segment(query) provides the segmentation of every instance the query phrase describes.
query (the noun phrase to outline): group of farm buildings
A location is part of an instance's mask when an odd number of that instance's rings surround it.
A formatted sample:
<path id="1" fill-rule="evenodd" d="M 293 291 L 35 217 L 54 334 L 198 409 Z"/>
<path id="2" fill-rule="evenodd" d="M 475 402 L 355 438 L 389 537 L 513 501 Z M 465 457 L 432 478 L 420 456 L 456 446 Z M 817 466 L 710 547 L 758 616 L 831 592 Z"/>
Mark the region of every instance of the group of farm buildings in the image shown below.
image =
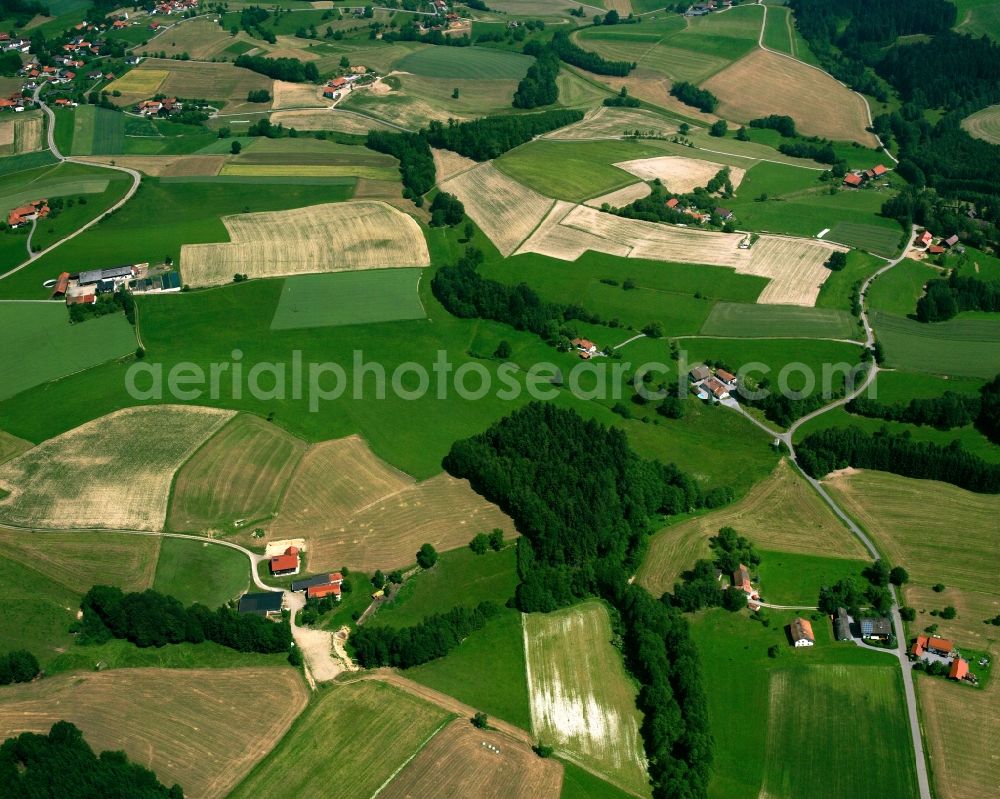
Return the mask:
<path id="1" fill-rule="evenodd" d="M 328 597 L 340 602 L 344 578 L 341 572 L 319 574 L 291 582 L 291 592 L 305 592 L 307 599 L 322 599 Z M 258 593 L 246 593 L 239 599 L 239 612 L 268 616 L 280 614 L 283 608 L 283 591 L 270 591 Z M 301 560 L 299 548 L 291 544 L 281 552 L 271 556 L 268 561 L 269 573 L 276 577 L 292 576 L 299 574 L 301 567 Z"/>

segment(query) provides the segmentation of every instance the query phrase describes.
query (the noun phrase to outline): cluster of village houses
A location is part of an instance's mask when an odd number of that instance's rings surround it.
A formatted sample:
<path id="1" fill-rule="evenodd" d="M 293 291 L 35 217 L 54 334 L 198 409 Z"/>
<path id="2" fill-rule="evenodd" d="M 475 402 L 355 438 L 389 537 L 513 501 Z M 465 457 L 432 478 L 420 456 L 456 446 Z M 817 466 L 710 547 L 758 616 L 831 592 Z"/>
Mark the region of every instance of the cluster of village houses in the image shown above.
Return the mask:
<path id="1" fill-rule="evenodd" d="M 937 662 L 949 665 L 948 678 L 959 681 L 963 681 L 973 685 L 978 684 L 978 677 L 970 669 L 968 661 L 961 657 L 961 654 L 950 640 L 928 635 L 918 635 L 908 651 L 911 659 L 929 664 Z M 989 664 L 985 658 L 980 661 L 981 667 Z"/>
<path id="2" fill-rule="evenodd" d="M 681 201 L 677 198 L 669 198 L 665 204 L 667 208 L 678 210 L 687 215 L 700 224 L 711 220 L 713 216 L 718 217 L 721 221 L 725 222 L 733 219 L 735 215 L 731 210 L 720 206 L 715 208 L 712 213 L 705 213 L 692 206 L 679 207 Z"/>
<path id="3" fill-rule="evenodd" d="M 707 15 L 717 10 L 724 10 L 731 7 L 733 4 L 732 0 L 708 0 L 705 2 L 700 2 L 695 4 L 688 8 L 684 15 L 688 17 L 695 17 Z"/>
<path id="4" fill-rule="evenodd" d="M 136 105 L 135 109 L 137 113 L 143 116 L 161 116 L 173 114 L 183 110 L 183 103 L 179 102 L 176 98 L 163 98 L 159 100 L 146 100 L 142 101 Z"/>
<path id="5" fill-rule="evenodd" d="M 853 188 L 859 188 L 871 181 L 883 176 L 889 171 L 884 165 L 880 164 L 866 170 L 851 170 L 843 179 L 843 184 L 848 187 Z"/>
<path id="6" fill-rule="evenodd" d="M 922 230 L 917 236 L 914 246 L 930 255 L 935 255 L 942 254 L 951 249 L 954 249 L 959 252 L 964 251 L 957 234 L 953 234 L 946 238 L 938 238 L 936 242 L 933 234 L 927 230 Z"/>
<path id="7" fill-rule="evenodd" d="M 341 572 L 319 574 L 291 582 L 291 592 L 304 592 L 307 599 L 322 599 L 331 596 L 337 603 L 341 600 L 343 577 Z M 268 616 L 280 615 L 283 605 L 283 592 L 277 591 L 244 594 L 239 601 L 239 612 Z M 293 545 L 287 547 L 284 551 L 269 558 L 269 570 L 272 577 L 297 575 L 301 568 L 301 558 L 299 548 Z"/>
<path id="8" fill-rule="evenodd" d="M 704 365 L 699 365 L 692 368 L 689 372 L 689 379 L 692 391 L 699 399 L 719 402 L 729 399 L 738 386 L 738 378 L 727 370 L 720 368 L 712 369 Z"/>
<path id="9" fill-rule="evenodd" d="M 63 271 L 52 284 L 52 298 L 64 298 L 67 305 L 96 303 L 98 296 L 116 291 L 125 286 L 135 293 L 178 292 L 182 289 L 179 272 L 173 271 L 151 271 L 148 263 L 136 264 L 82 271 L 73 273 Z"/>
<path id="10" fill-rule="evenodd" d="M 360 65 L 356 65 L 349 68 L 349 74 L 345 76 L 333 78 L 328 81 L 323 90 L 323 97 L 336 100 L 340 98 L 343 91 L 351 89 L 356 82 L 368 73 L 367 67 Z"/>

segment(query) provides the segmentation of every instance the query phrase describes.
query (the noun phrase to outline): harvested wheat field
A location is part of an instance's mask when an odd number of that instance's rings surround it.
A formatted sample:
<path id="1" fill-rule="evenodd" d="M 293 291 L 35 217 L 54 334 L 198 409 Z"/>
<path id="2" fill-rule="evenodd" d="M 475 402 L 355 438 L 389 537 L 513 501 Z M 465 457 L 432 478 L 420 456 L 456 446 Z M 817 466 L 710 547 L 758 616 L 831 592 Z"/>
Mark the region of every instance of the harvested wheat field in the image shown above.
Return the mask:
<path id="1" fill-rule="evenodd" d="M 634 201 L 648 196 L 652 191 L 648 183 L 640 182 L 588 200 L 584 204 L 591 207 L 598 208 L 605 204 L 615 208 L 619 208 L 629 204 Z"/>
<path id="2" fill-rule="evenodd" d="M 241 413 L 210 438 L 176 473 L 166 527 L 179 531 L 232 531 L 238 521 L 242 525 L 274 516 L 293 471 L 306 450 L 305 442 L 254 415 Z"/>
<path id="3" fill-rule="evenodd" d="M 995 744 L 1000 734 L 1000 685 L 994 678 L 984 691 L 936 678 L 920 676 L 916 678 L 917 694 L 929 757 L 932 764 L 934 786 L 939 799 L 963 799 L 967 797 L 996 795 L 1000 786 L 1000 759 L 997 755 Z"/>
<path id="4" fill-rule="evenodd" d="M 613 637 L 608 611 L 600 601 L 590 601 L 551 613 L 524 614 L 524 640 L 533 732 L 537 739 L 551 745 L 570 760 L 581 761 L 613 783 L 638 796 L 650 796 L 642 741 L 639 732 L 642 717 L 635 705 L 636 688 L 625 670 L 621 654 L 611 643 Z"/>
<path id="5" fill-rule="evenodd" d="M 491 240 L 503 256 L 509 256 L 528 237 L 551 209 L 555 201 L 537 193 L 502 173 L 490 163 L 485 163 L 441 184 L 441 190 L 454 194 L 462 201 L 468 214 Z"/>
<path id="6" fill-rule="evenodd" d="M 259 278 L 301 274 L 398 267 L 428 266 L 431 261 L 420 226 L 410 217 L 385 203 L 374 201 L 350 201 L 341 203 L 331 203 L 284 211 L 252 213 L 225 217 L 223 221 L 230 235 L 231 243 L 184 245 L 181 250 L 181 267 L 185 282 L 193 286 L 219 285 L 231 282 L 233 274 L 240 273 Z"/>
<path id="7" fill-rule="evenodd" d="M 276 110 L 300 108 L 326 108 L 327 103 L 322 96 L 321 88 L 313 84 L 303 83 L 298 83 L 276 80 L 273 86 L 273 96 L 272 109 Z M 274 57 L 272 53 L 269 57 Z"/>
<path id="8" fill-rule="evenodd" d="M 160 550 L 161 537 L 157 536 L 140 536 L 111 532 L 53 531 L 35 532 L 31 534 L 8 530 L 0 530 L 0 545 L 4 557 L 18 562 L 44 575 L 75 593 L 83 594 L 95 584 L 95 575 L 100 574 L 100 583 L 120 587 L 126 591 L 142 591 L 152 586 Z"/>
<path id="9" fill-rule="evenodd" d="M 761 49 L 756 49 L 700 85 L 719 97 L 718 115 L 735 121 L 744 122 L 769 114 L 789 115 L 795 119 L 797 129 L 808 135 L 816 135 L 838 140 L 855 141 L 867 147 L 875 147 L 878 143 L 876 137 L 865 129 L 869 124 L 869 114 L 866 101 L 826 73 L 794 59 Z"/>
<path id="10" fill-rule="evenodd" d="M 699 187 L 704 187 L 726 165 L 700 159 L 677 156 L 662 156 L 653 158 L 638 159 L 615 163 L 615 166 L 640 178 L 645 181 L 660 179 L 669 191 L 676 194 L 688 193 Z M 729 166 L 730 178 L 734 188 L 738 188 L 745 174 L 745 170 L 737 167 Z"/>
<path id="11" fill-rule="evenodd" d="M 286 127 L 294 127 L 299 130 L 307 131 L 326 130 L 362 135 L 373 129 L 386 130 L 392 130 L 390 126 L 369 117 L 338 109 L 324 111 L 304 110 L 279 111 L 272 114 L 270 118 L 273 124 L 283 123 Z"/>
<path id="12" fill-rule="evenodd" d="M 232 416 L 233 412 L 201 407 L 164 405 L 124 409 L 99 418 L 44 442 L 0 467 L 0 488 L 10 493 L 0 501 L 0 521 L 18 526 L 155 530 L 163 529 L 173 474 L 192 452 Z"/>
<path id="13" fill-rule="evenodd" d="M 476 161 L 464 157 L 450 150 L 432 148 L 432 155 L 434 160 L 437 182 L 442 183 L 461 173 L 474 168 L 478 165 Z"/>
<path id="14" fill-rule="evenodd" d="M 762 236 L 752 247 L 752 258 L 749 265 L 736 269 L 741 273 L 756 275 L 771 279 L 756 301 L 761 304 L 781 304 L 814 307 L 822 286 L 831 271 L 824 266 L 832 252 L 847 252 L 849 247 L 814 239 L 789 238 L 774 236 Z"/>
<path id="15" fill-rule="evenodd" d="M 623 218 L 588 207 L 557 203 L 529 239 L 518 248 L 517 253 L 533 252 L 572 262 L 589 250 L 618 256 L 664 261 L 732 267 L 739 273 L 766 277 L 771 280 L 757 299 L 757 303 L 813 306 L 829 271 L 823 265 L 832 251 L 847 251 L 843 246 L 817 240 L 762 236 L 751 249 L 740 249 L 738 245 L 744 235 L 708 231 Z"/>
<path id="16" fill-rule="evenodd" d="M 299 674 L 291 668 L 186 669 L 143 668 L 62 674 L 30 684 L 0 688 L 0 737 L 7 738 L 22 732 L 47 732 L 55 721 L 66 720 L 76 724 L 94 750 L 124 750 L 133 761 L 153 769 L 163 784 L 181 783 L 187 799 L 212 799 L 225 796 L 284 735 L 307 702 L 307 691 Z"/>
<path id="17" fill-rule="evenodd" d="M 566 140 L 580 140 L 610 138 L 620 138 L 627 134 L 639 131 L 645 135 L 666 136 L 675 133 L 677 129 L 675 124 L 652 112 L 640 109 L 629 109 L 611 108 L 602 106 L 587 113 L 581 121 L 545 134 L 542 138 Z"/>
<path id="18" fill-rule="evenodd" d="M 44 127 L 43 118 L 41 113 L 30 112 L 20 115 L 14 120 L 12 145 L 14 154 L 21 154 L 39 151 L 45 146 L 43 141 Z"/>
<path id="19" fill-rule="evenodd" d="M 149 156 L 95 155 L 97 156 L 74 156 L 75 160 L 86 161 L 91 163 L 108 164 L 112 162 L 116 165 L 134 169 L 154 177 L 210 176 L 217 175 L 226 161 L 226 156 L 222 155 Z"/>
<path id="20" fill-rule="evenodd" d="M 442 474 L 420 483 L 377 458 L 362 439 L 356 436 L 315 445 L 308 450 L 292 477 L 276 520 L 267 528 L 271 537 L 306 535 L 312 569 L 335 568 L 345 565 L 365 571 L 401 567 L 412 564 L 416 550 L 426 541 L 442 551 L 465 545 L 476 532 L 500 527 L 509 536 L 517 533 L 510 518 L 473 491 L 467 482 Z"/>
<path id="21" fill-rule="evenodd" d="M 731 526 L 754 541 L 762 549 L 841 558 L 865 558 L 866 552 L 862 545 L 830 511 L 827 506 L 787 460 L 783 459 L 767 479 L 755 485 L 745 497 L 733 505 L 663 529 L 651 537 L 648 552 L 637 573 L 637 580 L 655 596 L 672 589 L 681 572 L 709 555 L 708 538 L 717 534 L 720 527 Z"/>
<path id="22" fill-rule="evenodd" d="M 466 719 L 457 719 L 436 735 L 379 795 L 380 799 L 448 799 L 474 796 L 480 799 L 558 799 L 562 782 L 562 768 L 557 760 L 540 758 L 524 743 L 497 732 L 477 729 Z"/>

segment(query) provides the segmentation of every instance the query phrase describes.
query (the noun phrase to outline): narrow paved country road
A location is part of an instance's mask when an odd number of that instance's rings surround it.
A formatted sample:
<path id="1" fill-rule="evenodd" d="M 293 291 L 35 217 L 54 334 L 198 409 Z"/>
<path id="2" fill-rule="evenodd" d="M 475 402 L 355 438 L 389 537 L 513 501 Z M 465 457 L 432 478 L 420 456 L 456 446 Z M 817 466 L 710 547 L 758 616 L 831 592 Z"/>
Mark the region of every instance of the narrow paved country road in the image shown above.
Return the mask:
<path id="1" fill-rule="evenodd" d="M 0 280 L 8 277 L 28 266 L 35 260 L 45 255 L 94 226 L 107 216 L 122 207 L 134 196 L 141 182 L 141 174 L 136 170 L 124 167 L 87 162 L 62 155 L 55 142 L 55 130 L 56 120 L 54 112 L 39 96 L 43 84 L 36 88 L 33 97 L 48 118 L 47 131 L 47 148 L 60 163 L 74 163 L 126 173 L 132 177 L 132 184 L 126 194 L 108 209 L 91 220 L 38 253 L 31 253 L 29 240 L 29 256 L 27 260 L 3 274 L 0 274 Z"/>
<path id="2" fill-rule="evenodd" d="M 872 361 L 871 366 L 861 384 L 841 398 L 797 420 L 784 432 L 775 431 L 736 405 L 735 409 L 755 425 L 786 445 L 791 459 L 797 469 L 834 513 L 861 542 L 873 560 L 880 557 L 878 549 L 867 535 L 837 503 L 820 482 L 804 472 L 797 460 L 793 442 L 795 432 L 805 423 L 833 409 L 844 405 L 864 392 L 875 379 L 879 370 L 878 364 Z M 899 600 L 896 589 L 890 585 L 893 598 L 892 621 L 898 633 L 896 650 L 876 650 L 896 655 L 902 674 L 910 728 L 916 763 L 919 795 L 920 799 L 931 799 L 931 795 L 912 675 L 912 668 L 907 655 L 903 623 L 899 611 Z M 867 296 L 871 283 L 903 261 L 913 243 L 916 232 L 914 227 L 901 255 L 891 260 L 865 280 L 860 288 L 861 306 L 861 320 L 865 335 L 865 347 L 874 347 L 875 337 L 869 315 Z"/>

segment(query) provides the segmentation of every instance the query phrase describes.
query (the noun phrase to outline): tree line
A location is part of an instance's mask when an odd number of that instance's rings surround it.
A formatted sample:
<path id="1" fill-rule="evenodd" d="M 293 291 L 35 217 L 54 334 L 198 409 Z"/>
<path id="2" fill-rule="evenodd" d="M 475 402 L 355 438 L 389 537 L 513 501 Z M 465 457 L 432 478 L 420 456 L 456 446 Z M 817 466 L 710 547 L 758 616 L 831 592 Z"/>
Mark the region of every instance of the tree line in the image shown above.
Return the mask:
<path id="1" fill-rule="evenodd" d="M 560 70 L 560 60 L 556 52 L 550 48 L 546 48 L 539 53 L 534 64 L 529 67 L 525 75 L 518 84 L 513 97 L 512 104 L 515 108 L 528 109 L 551 104 L 558 100 L 559 93 L 556 81 Z"/>
<path id="2" fill-rule="evenodd" d="M 540 135 L 579 121 L 584 117 L 581 110 L 559 109 L 521 115 L 489 116 L 464 122 L 449 119 L 446 124 L 433 119 L 423 133 L 431 146 L 451 150 L 474 160 L 483 161 L 498 157 L 505 152 Z"/>
<path id="3" fill-rule="evenodd" d="M 548 45 L 557 55 L 564 62 L 596 74 L 623 77 L 628 75 L 636 66 L 635 62 L 608 60 L 594 52 L 583 49 L 570 40 L 569 35 L 562 31 L 557 31 Z M 544 46 L 536 41 L 527 43 L 524 48 L 524 53 L 530 55 L 538 55 Z"/>
<path id="4" fill-rule="evenodd" d="M 424 33 L 412 20 L 400 26 L 398 30 L 385 29 L 382 25 L 372 29 L 371 35 L 373 39 L 378 32 L 382 32 L 382 39 L 387 42 L 410 41 L 439 46 L 464 47 L 470 46 L 472 42 L 468 35 L 456 36 L 448 36 L 441 30 L 430 30 Z"/>
<path id="5" fill-rule="evenodd" d="M 890 472 L 908 477 L 943 481 L 977 493 L 1000 493 L 1000 464 L 991 464 L 964 449 L 957 440 L 946 446 L 925 442 L 914 442 L 908 434 L 892 434 L 886 429 L 870 434 L 854 426 L 843 428 L 831 428 L 808 435 L 796 448 L 798 462 L 809 475 L 819 478 L 835 470 L 848 467 L 867 468 Z"/>
<path id="6" fill-rule="evenodd" d="M 551 404 L 534 402 L 497 421 L 482 434 L 454 443 L 443 463 L 448 473 L 469 480 L 475 490 L 510 514 L 522 535 L 517 544 L 519 584 L 516 591 L 515 605 L 524 612 L 550 611 L 592 596 L 603 597 L 617 609 L 622 620 L 626 664 L 641 686 L 637 703 L 646 715 L 641 729 L 655 798 L 705 797 L 712 750 L 698 658 L 680 611 L 650 597 L 644 589 L 628 582 L 644 553 L 652 519 L 660 514 L 672 515 L 702 506 L 704 499 L 694 480 L 675 466 L 640 458 L 629 447 L 624 432 Z"/>
<path id="7" fill-rule="evenodd" d="M 473 608 L 457 607 L 445 613 L 431 615 L 416 625 L 399 629 L 379 626 L 367 625 L 357 628 L 350 637 L 348 644 L 359 663 L 366 668 L 385 666 L 409 668 L 446 655 L 471 633 L 480 629 L 502 609 L 496 602 L 485 601 Z"/>
<path id="8" fill-rule="evenodd" d="M 395 157 L 400 163 L 399 169 L 404 189 L 404 198 L 419 198 L 435 186 L 436 174 L 432 153 L 426 137 L 420 133 L 400 132 L 390 132 L 372 129 L 368 133 L 365 143 L 367 148 Z"/>
<path id="9" fill-rule="evenodd" d="M 706 113 L 714 113 L 719 103 L 718 98 L 708 90 L 702 89 L 687 81 L 674 82 L 669 93 L 682 102 Z"/>
<path id="10" fill-rule="evenodd" d="M 185 608 L 176 598 L 151 590 L 126 594 L 118 587 L 95 585 L 84 596 L 81 603 L 83 614 L 80 636 L 81 643 L 101 643 L 112 638 L 125 639 L 140 647 L 159 646 L 184 642 L 197 643 L 209 641 L 243 652 L 276 653 L 289 651 L 292 639 L 288 621 L 272 622 L 260 616 L 240 613 L 232 607 L 224 606 L 214 611 L 198 603 Z"/>
<path id="11" fill-rule="evenodd" d="M 105 751 L 97 755 L 84 739 L 81 731 L 71 722 L 57 721 L 46 734 L 26 732 L 6 740 L 0 746 L 0 799 L 47 799 L 52 796 L 66 799 L 184 799 L 181 786 L 176 784 L 169 788 L 159 782 L 154 772 L 137 763 L 130 762 L 126 754 L 120 751 Z"/>
<path id="12" fill-rule="evenodd" d="M 21 649 L 11 651 L 0 656 L 0 685 L 7 685 L 13 683 L 23 683 L 32 681 L 40 672 L 40 666 L 37 659 L 30 651 Z"/>
<path id="13" fill-rule="evenodd" d="M 846 410 L 850 413 L 871 418 L 878 418 L 890 421 L 930 426 L 943 430 L 965 426 L 972 423 L 979 415 L 981 402 L 978 397 L 959 394 L 947 390 L 941 397 L 927 398 L 914 398 L 905 403 L 884 403 L 864 397 L 858 397 L 847 403 Z"/>
<path id="14" fill-rule="evenodd" d="M 263 56 L 242 54 L 235 59 L 235 66 L 245 68 L 276 80 L 299 83 L 311 82 L 319 83 L 320 75 L 314 62 L 305 63 L 295 58 L 284 57 L 270 58 Z"/>
<path id="15" fill-rule="evenodd" d="M 947 279 L 941 278 L 931 280 L 927 283 L 924 295 L 917 300 L 916 315 L 919 322 L 936 322 L 948 320 L 964 311 L 976 311 L 993 312 L 1000 311 L 1000 281 L 985 281 L 971 276 L 961 277 L 954 271 Z"/>

